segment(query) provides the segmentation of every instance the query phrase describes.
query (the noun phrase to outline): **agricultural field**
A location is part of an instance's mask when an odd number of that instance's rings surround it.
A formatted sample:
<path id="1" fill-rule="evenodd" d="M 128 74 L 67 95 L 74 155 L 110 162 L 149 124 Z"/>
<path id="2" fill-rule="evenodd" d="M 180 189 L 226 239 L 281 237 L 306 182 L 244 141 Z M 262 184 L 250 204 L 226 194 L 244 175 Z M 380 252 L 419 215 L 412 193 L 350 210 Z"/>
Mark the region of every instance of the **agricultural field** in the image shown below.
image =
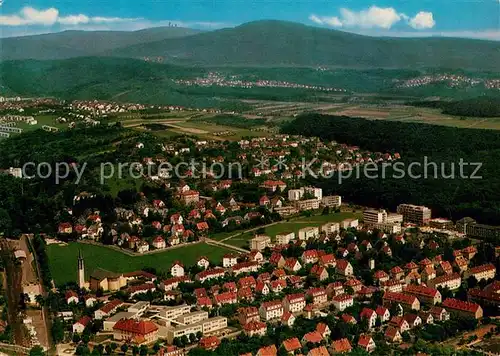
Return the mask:
<path id="1" fill-rule="evenodd" d="M 77 260 L 80 249 L 84 257 L 86 276 L 87 280 L 94 269 L 101 268 L 114 272 L 130 272 L 149 267 L 155 268 L 158 272 L 167 272 L 174 261 L 179 260 L 187 266 L 194 264 L 199 256 L 205 256 L 215 263 L 220 263 L 222 256 L 230 251 L 223 248 L 209 245 L 202 243 L 192 245 L 178 248 L 159 253 L 140 256 L 131 256 L 110 248 L 103 246 L 78 243 L 63 244 L 65 245 L 53 244 L 47 246 L 47 252 L 49 257 L 51 273 L 56 285 L 60 285 L 72 281 L 76 281 L 77 275 Z"/>
<path id="2" fill-rule="evenodd" d="M 295 232 L 296 236 L 297 236 L 300 229 L 311 226 L 320 226 L 328 222 L 339 222 L 348 218 L 356 218 L 360 219 L 363 215 L 360 213 L 341 212 L 327 215 L 316 215 L 309 217 L 303 217 L 296 219 L 287 221 L 285 220 L 274 225 L 266 227 L 264 234 L 270 236 L 273 242 L 276 235 L 285 232 Z M 246 232 L 224 241 L 224 242 L 233 246 L 245 248 L 248 246 L 248 241 L 253 238 L 257 230 Z M 237 234 L 237 231 L 232 233 L 223 233 L 213 237 L 216 240 L 220 240 Z"/>
<path id="3" fill-rule="evenodd" d="M 370 119 L 422 123 L 455 127 L 464 128 L 493 129 L 500 130 L 500 118 L 458 117 L 444 114 L 438 109 L 424 108 L 405 106 L 383 106 L 379 107 L 373 106 L 348 106 L 338 110 L 329 110 L 325 112 L 333 115 L 359 117 Z"/>

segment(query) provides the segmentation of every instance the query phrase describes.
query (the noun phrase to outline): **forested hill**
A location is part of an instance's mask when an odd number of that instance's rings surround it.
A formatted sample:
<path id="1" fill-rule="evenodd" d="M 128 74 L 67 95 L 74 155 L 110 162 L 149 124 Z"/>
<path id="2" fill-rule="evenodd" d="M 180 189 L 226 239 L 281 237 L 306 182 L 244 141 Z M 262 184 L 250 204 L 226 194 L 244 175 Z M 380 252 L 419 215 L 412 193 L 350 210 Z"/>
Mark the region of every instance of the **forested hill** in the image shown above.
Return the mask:
<path id="1" fill-rule="evenodd" d="M 500 167 L 498 163 L 500 159 L 500 132 L 491 130 L 463 129 L 423 124 L 369 120 L 358 118 L 310 114 L 300 116 L 282 128 L 285 133 L 319 137 L 359 146 L 370 151 L 400 153 L 407 173 L 409 164 L 417 162 L 423 166 L 425 162 L 434 162 L 437 167 L 437 178 L 432 164 L 428 165 L 427 178 L 413 179 L 407 174 L 402 178 L 393 177 L 393 169 L 388 169 L 386 179 L 354 178 L 346 180 L 339 184 L 337 179 L 319 180 L 310 179 L 312 183 L 317 184 L 326 190 L 325 194 L 336 193 L 346 196 L 347 200 L 370 206 L 377 206 L 393 209 L 399 204 L 404 202 L 427 205 L 433 209 L 434 215 L 457 219 L 466 216 L 471 216 L 482 222 L 500 225 Z M 460 159 L 465 163 L 481 163 L 482 167 L 477 174 L 481 179 L 460 178 Z M 413 175 L 424 174 L 424 169 L 413 165 L 412 171 Z M 464 168 L 464 175 L 469 176 L 475 168 L 469 165 Z M 451 175 L 453 164 L 455 178 L 442 178 Z"/>
<path id="2" fill-rule="evenodd" d="M 193 30 L 172 28 L 151 29 L 134 32 L 67 32 L 37 36 L 30 36 L 4 39 L 0 41 L 2 49 L 2 59 L 60 59 L 87 56 L 116 56 L 129 58 L 160 57 L 167 62 L 186 65 L 221 66 L 273 66 L 304 67 L 331 66 L 337 68 L 441 68 L 491 71 L 500 72 L 500 42 L 470 39 L 448 38 L 397 38 L 364 36 L 336 30 L 321 28 L 290 22 L 269 20 L 250 22 L 237 27 L 199 33 Z"/>
<path id="3" fill-rule="evenodd" d="M 199 33 L 202 31 L 187 28 L 173 27 L 159 27 L 135 31 L 67 31 L 56 33 L 8 38 L 0 39 L 0 47 L 2 50 L 1 60 L 26 59 L 37 59 L 41 60 L 74 58 L 77 57 L 97 55 L 103 52 L 119 48 L 147 42 L 152 42 L 171 38 L 182 37 Z"/>
<path id="4" fill-rule="evenodd" d="M 396 38 L 363 36 L 345 32 L 309 26 L 292 22 L 276 21 L 256 21 L 233 28 L 218 30 L 178 39 L 170 39 L 136 45 L 111 51 L 109 55 L 130 57 L 153 56 L 162 56 L 168 60 L 203 65 L 248 65 L 271 66 L 309 66 L 328 65 L 337 67 L 360 68 L 403 68 L 436 67 L 456 69 L 500 70 L 500 47 L 498 42 L 466 39 L 446 38 Z"/>

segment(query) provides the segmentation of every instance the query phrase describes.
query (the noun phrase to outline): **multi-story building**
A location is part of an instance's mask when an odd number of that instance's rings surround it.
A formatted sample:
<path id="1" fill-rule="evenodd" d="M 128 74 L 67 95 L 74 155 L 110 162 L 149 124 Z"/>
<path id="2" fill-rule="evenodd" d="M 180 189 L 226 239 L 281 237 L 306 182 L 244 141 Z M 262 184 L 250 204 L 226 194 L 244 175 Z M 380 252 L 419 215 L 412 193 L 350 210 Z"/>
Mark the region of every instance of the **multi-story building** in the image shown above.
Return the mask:
<path id="1" fill-rule="evenodd" d="M 486 264 L 480 266 L 474 267 L 465 272 L 465 278 L 469 278 L 470 276 L 474 276 L 477 281 L 486 280 L 495 278 L 496 272 L 496 267 L 492 264 Z"/>
<path id="2" fill-rule="evenodd" d="M 288 192 L 288 200 L 291 201 L 297 201 L 301 199 L 304 194 L 304 189 L 290 189 Z"/>
<path id="3" fill-rule="evenodd" d="M 171 320 L 175 320 L 181 316 L 185 314 L 187 314 L 191 312 L 191 310 L 192 306 L 187 304 L 185 305 L 166 307 L 161 310 L 159 316 L 163 319 L 173 321 Z"/>
<path id="4" fill-rule="evenodd" d="M 203 320 L 196 323 L 185 325 L 181 325 L 171 328 L 167 330 L 167 340 L 171 345 L 174 339 L 181 337 L 185 335 L 188 336 L 192 334 L 196 335 L 199 331 L 204 335 L 220 330 L 227 328 L 227 318 L 223 317 L 216 317 Z"/>
<path id="5" fill-rule="evenodd" d="M 322 205 L 326 206 L 327 207 L 340 207 L 342 203 L 342 201 L 341 196 L 335 195 L 331 196 L 324 196 L 321 201 Z"/>
<path id="6" fill-rule="evenodd" d="M 284 308 L 282 302 L 279 300 L 274 300 L 276 301 L 271 301 L 262 303 L 259 309 L 259 313 L 262 319 L 266 321 L 281 318 L 284 312 Z"/>
<path id="7" fill-rule="evenodd" d="M 215 279 L 223 277 L 225 275 L 225 271 L 224 269 L 219 267 L 220 268 L 215 268 L 203 271 L 196 274 L 195 277 L 196 280 L 202 282 L 202 283 L 207 280 Z"/>
<path id="8" fill-rule="evenodd" d="M 459 288 L 461 284 L 461 278 L 459 274 L 457 273 L 451 273 L 453 274 L 448 274 L 437 277 L 429 281 L 428 280 L 428 285 L 436 289 L 440 287 L 442 288 L 446 288 L 446 287 L 451 290 L 454 290 Z"/>
<path id="9" fill-rule="evenodd" d="M 113 339 L 121 341 L 130 342 L 132 341 L 141 343 L 143 342 L 147 343 L 151 343 L 156 341 L 158 337 L 158 326 L 152 322 L 143 320 L 139 321 L 134 319 L 123 319 L 115 323 L 113 327 Z"/>
<path id="10" fill-rule="evenodd" d="M 419 206 L 410 204 L 400 204 L 397 208 L 397 212 L 402 215 L 405 222 L 413 223 L 419 225 L 427 225 L 431 218 L 431 209 L 427 207 L 423 206 Z"/>
<path id="11" fill-rule="evenodd" d="M 327 293 L 325 289 L 323 288 L 317 287 L 313 287 L 308 290 L 307 293 L 312 299 L 314 305 L 320 305 L 326 303 L 328 299 Z"/>
<path id="12" fill-rule="evenodd" d="M 304 240 L 306 241 L 310 239 L 314 239 L 318 237 L 319 235 L 319 228 L 317 227 L 304 227 L 299 230 L 298 235 L 299 240 Z"/>
<path id="13" fill-rule="evenodd" d="M 271 242 L 271 238 L 269 236 L 263 235 L 258 235 L 256 236 L 250 240 L 250 244 L 251 250 L 263 251 L 266 247 L 270 246 Z"/>
<path id="14" fill-rule="evenodd" d="M 464 233 L 469 237 L 483 239 L 499 240 L 500 236 L 500 227 L 482 224 L 478 224 L 474 219 L 467 217 L 457 221 L 456 228 L 459 232 Z"/>
<path id="15" fill-rule="evenodd" d="M 308 199 L 304 200 L 299 200 L 294 202 L 294 206 L 300 211 L 314 210 L 319 209 L 320 205 L 320 200 L 314 199 Z"/>
<path id="16" fill-rule="evenodd" d="M 460 300 L 452 298 L 446 298 L 442 304 L 443 307 L 447 309 L 450 313 L 458 316 L 467 317 L 472 317 L 479 320 L 483 315 L 483 311 L 480 305 L 472 302 L 467 302 Z"/>
<path id="17" fill-rule="evenodd" d="M 193 190 L 189 190 L 182 193 L 181 194 L 181 198 L 184 203 L 184 204 L 188 205 L 198 203 L 199 201 L 200 195 L 198 191 Z"/>
<path id="18" fill-rule="evenodd" d="M 341 295 L 334 296 L 332 299 L 333 304 L 338 311 L 342 311 L 349 307 L 353 305 L 354 301 L 354 299 L 352 295 L 346 294 L 339 294 Z"/>
<path id="19" fill-rule="evenodd" d="M 369 225 L 381 223 L 386 222 L 387 216 L 387 214 L 385 210 L 366 209 L 363 213 L 363 220 L 365 225 Z"/>
<path id="20" fill-rule="evenodd" d="M 208 312 L 204 311 L 196 311 L 194 312 L 190 312 L 182 315 L 176 318 L 175 320 L 181 324 L 193 324 L 199 322 L 203 320 L 208 319 L 209 315 Z"/>
<path id="21" fill-rule="evenodd" d="M 401 293 L 389 292 L 385 292 L 383 298 L 383 305 L 387 307 L 393 304 L 398 304 L 402 306 L 404 310 L 408 311 L 415 310 L 420 310 L 420 303 L 418 299 L 414 296 Z"/>
<path id="22" fill-rule="evenodd" d="M 424 286 L 425 285 L 416 285 L 410 284 L 404 289 L 404 293 L 407 294 L 412 295 L 418 298 L 421 302 L 434 305 L 441 302 L 441 293 L 436 289 Z"/>
<path id="23" fill-rule="evenodd" d="M 279 245 L 285 245 L 287 244 L 291 241 L 295 239 L 295 233 L 293 232 L 282 232 L 284 233 L 277 234 L 276 237 L 276 244 Z"/>
<path id="24" fill-rule="evenodd" d="M 328 235 L 331 234 L 336 233 L 340 231 L 340 224 L 336 222 L 329 222 L 325 224 L 323 224 L 320 228 L 321 232 L 322 232 Z"/>
<path id="25" fill-rule="evenodd" d="M 306 305 L 306 302 L 305 297 L 303 293 L 296 293 L 298 294 L 294 294 L 288 295 L 283 298 L 283 302 L 284 310 L 288 312 L 295 313 L 302 312 L 302 311 Z"/>
<path id="26" fill-rule="evenodd" d="M 241 325 L 244 325 L 252 321 L 260 321 L 260 319 L 259 310 L 255 307 L 242 307 L 238 309 L 238 319 Z"/>

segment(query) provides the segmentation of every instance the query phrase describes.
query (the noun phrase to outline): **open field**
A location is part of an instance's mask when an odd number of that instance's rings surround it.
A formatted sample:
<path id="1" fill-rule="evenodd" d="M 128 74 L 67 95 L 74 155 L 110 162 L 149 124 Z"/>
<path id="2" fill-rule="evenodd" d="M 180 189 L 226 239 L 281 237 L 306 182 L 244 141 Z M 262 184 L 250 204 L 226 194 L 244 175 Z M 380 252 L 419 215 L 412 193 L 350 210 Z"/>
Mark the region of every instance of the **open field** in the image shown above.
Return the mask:
<path id="1" fill-rule="evenodd" d="M 218 263 L 222 260 L 222 256 L 230 251 L 223 248 L 207 245 L 202 243 L 165 251 L 164 253 L 153 254 L 142 256 L 133 257 L 103 246 L 75 243 L 70 243 L 67 245 L 63 245 L 52 244 L 46 247 L 49 256 L 51 273 L 56 285 L 62 284 L 76 280 L 77 276 L 77 261 L 79 249 L 84 256 L 86 277 L 88 279 L 93 270 L 97 268 L 101 268 L 115 272 L 130 272 L 142 269 L 148 267 L 156 268 L 158 271 L 165 272 L 170 269 L 171 265 L 175 260 L 179 260 L 186 265 L 191 265 L 195 263 L 198 257 L 205 256 L 211 260 Z"/>
<path id="2" fill-rule="evenodd" d="M 338 213 L 326 215 L 317 215 L 309 217 L 302 217 L 295 220 L 287 221 L 286 220 L 271 226 L 265 228 L 265 234 L 271 237 L 272 241 L 274 241 L 276 235 L 285 232 L 294 232 L 298 236 L 298 231 L 302 228 L 312 226 L 320 226 L 328 222 L 339 222 L 348 218 L 361 218 L 362 214 L 360 213 L 355 213 L 341 212 L 343 213 Z M 253 238 L 255 231 L 252 231 L 241 234 L 223 242 L 234 246 L 246 248 L 249 240 Z M 237 232 L 225 233 L 213 237 L 213 239 L 218 240 L 237 234 Z"/>

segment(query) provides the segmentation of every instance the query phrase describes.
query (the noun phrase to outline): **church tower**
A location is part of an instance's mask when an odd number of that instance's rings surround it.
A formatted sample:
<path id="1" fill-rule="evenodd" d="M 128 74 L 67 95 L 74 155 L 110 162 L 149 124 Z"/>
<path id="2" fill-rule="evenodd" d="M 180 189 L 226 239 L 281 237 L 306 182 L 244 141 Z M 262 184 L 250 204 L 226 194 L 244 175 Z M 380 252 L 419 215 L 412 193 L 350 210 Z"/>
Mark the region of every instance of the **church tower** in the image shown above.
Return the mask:
<path id="1" fill-rule="evenodd" d="M 85 286 L 85 277 L 84 260 L 82 255 L 81 250 L 79 250 L 78 261 L 78 284 L 80 288 L 84 288 Z"/>

